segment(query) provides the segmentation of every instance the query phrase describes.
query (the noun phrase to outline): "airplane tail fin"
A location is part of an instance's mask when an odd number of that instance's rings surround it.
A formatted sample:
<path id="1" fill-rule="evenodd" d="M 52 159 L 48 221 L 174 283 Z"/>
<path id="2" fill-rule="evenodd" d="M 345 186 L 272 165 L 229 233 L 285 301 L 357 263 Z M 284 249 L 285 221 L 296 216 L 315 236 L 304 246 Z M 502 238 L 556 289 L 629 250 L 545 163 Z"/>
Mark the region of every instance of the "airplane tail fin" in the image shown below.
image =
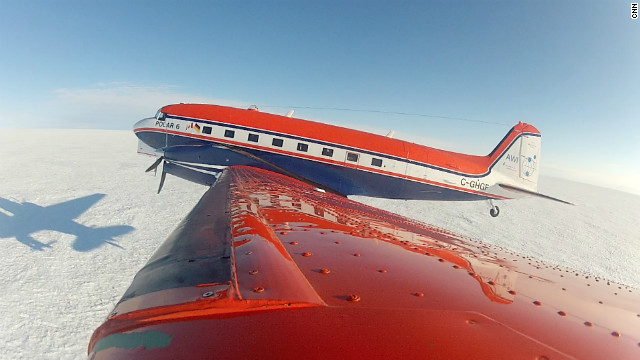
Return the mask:
<path id="1" fill-rule="evenodd" d="M 561 202 L 574 205 L 565 201 L 541 194 L 537 192 L 537 187 L 539 176 L 541 141 L 541 134 L 534 126 L 520 122 L 511 129 L 503 139 L 489 155 L 492 166 L 492 172 L 496 178 L 496 185 L 489 190 L 493 193 L 510 197 L 533 196 Z"/>
<path id="2" fill-rule="evenodd" d="M 534 126 L 520 122 L 519 124 L 515 125 L 489 155 L 490 160 L 493 165 L 492 172 L 496 172 L 496 183 L 501 184 L 531 192 L 536 192 L 539 174 L 541 139 L 541 134 Z"/>

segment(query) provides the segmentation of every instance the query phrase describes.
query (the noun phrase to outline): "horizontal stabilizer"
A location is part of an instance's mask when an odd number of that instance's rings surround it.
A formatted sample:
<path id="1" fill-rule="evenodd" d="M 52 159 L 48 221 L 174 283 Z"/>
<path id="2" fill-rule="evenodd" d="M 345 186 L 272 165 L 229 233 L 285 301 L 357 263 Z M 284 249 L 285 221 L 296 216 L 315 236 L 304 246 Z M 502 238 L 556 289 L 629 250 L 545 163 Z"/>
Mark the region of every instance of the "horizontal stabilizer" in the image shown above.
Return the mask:
<path id="1" fill-rule="evenodd" d="M 506 190 L 517 193 L 529 196 L 537 197 L 555 201 L 571 205 L 576 205 L 569 202 L 536 192 L 527 190 L 512 186 L 503 184 L 498 184 L 499 187 Z"/>

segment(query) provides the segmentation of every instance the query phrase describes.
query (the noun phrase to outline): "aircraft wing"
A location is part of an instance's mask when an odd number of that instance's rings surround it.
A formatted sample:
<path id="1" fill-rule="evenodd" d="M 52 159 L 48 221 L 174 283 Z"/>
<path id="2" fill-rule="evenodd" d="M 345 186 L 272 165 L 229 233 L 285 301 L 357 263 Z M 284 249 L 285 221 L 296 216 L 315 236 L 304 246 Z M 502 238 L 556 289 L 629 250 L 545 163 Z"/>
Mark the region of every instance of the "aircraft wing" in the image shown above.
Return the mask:
<path id="1" fill-rule="evenodd" d="M 83 197 L 70 200 L 45 207 L 49 214 L 56 214 L 64 217 L 70 219 L 74 219 L 78 217 L 85 212 L 94 205 L 106 195 L 97 193 L 96 194 L 88 195 Z"/>
<path id="2" fill-rule="evenodd" d="M 12 201 L 7 199 L 1 198 L 0 199 L 0 209 L 3 209 L 11 213 L 15 213 L 20 212 L 21 208 L 21 204 Z M 1 215 L 3 213 L 1 212 L 0 212 Z"/>
<path id="3" fill-rule="evenodd" d="M 638 291 L 572 271 L 562 269 L 335 195 L 286 176 L 250 167 L 229 167 L 137 275 L 108 319 L 93 333 L 88 350 L 90 359 L 165 359 L 188 358 L 244 359 L 262 358 L 291 359 L 344 358 L 371 359 L 407 358 L 512 359 L 627 359 L 640 357 L 640 298 Z"/>

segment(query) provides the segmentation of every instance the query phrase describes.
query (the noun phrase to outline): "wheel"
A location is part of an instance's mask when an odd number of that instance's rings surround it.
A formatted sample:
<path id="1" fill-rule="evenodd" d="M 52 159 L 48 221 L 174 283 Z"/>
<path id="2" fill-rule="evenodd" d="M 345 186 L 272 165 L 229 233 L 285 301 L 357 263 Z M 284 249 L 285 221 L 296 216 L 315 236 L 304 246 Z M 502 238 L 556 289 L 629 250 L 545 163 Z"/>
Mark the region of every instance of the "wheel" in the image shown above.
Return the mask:
<path id="1" fill-rule="evenodd" d="M 493 217 L 497 217 L 499 215 L 500 211 L 498 206 L 494 206 L 490 211 L 490 215 Z"/>

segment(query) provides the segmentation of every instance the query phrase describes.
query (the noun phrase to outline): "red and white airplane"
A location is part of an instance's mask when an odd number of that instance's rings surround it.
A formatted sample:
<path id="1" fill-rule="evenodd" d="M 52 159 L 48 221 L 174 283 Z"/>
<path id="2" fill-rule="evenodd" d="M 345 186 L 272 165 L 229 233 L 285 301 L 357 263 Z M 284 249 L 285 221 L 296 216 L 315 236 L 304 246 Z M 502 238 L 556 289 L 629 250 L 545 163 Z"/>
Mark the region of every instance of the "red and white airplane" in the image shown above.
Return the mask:
<path id="1" fill-rule="evenodd" d="M 189 178 L 208 183 L 219 169 L 210 165 L 232 165 L 223 170 L 209 190 L 141 270 L 105 322 L 94 332 L 88 347 L 89 359 L 555 359 L 640 359 L 640 295 L 637 290 L 599 278 L 555 266 L 372 207 L 321 189 L 319 185 L 341 192 L 425 198 L 502 198 L 493 182 L 533 192 L 537 167 L 523 167 L 522 160 L 538 160 L 540 134 L 530 125 L 518 124 L 487 158 L 455 154 L 351 130 L 243 110 L 201 105 L 174 105 L 163 108 L 157 118 L 139 122 L 135 133 L 152 148 L 164 150 L 165 171 Z M 366 183 L 365 179 L 383 182 L 398 189 Z M 334 175 L 333 179 L 314 167 Z M 251 166 L 237 165 L 240 160 Z"/>
<path id="2" fill-rule="evenodd" d="M 313 184 L 322 189 L 343 195 L 356 195 L 400 199 L 455 200 L 499 200 L 531 195 L 554 199 L 536 192 L 539 173 L 541 134 L 536 128 L 523 122 L 515 125 L 487 156 L 476 156 L 450 152 L 387 137 L 336 126 L 260 112 L 256 108 L 242 109 L 213 105 L 193 104 L 178 104 L 162 107 L 154 118 L 144 119 L 135 124 L 134 130 L 140 141 L 139 152 L 161 156 L 149 170 L 153 170 L 164 160 L 161 188 L 165 172 L 206 185 L 214 184 L 218 173 L 226 166 L 245 165 L 278 172 Z M 496 217 L 500 210 L 492 204 L 491 214 Z"/>

